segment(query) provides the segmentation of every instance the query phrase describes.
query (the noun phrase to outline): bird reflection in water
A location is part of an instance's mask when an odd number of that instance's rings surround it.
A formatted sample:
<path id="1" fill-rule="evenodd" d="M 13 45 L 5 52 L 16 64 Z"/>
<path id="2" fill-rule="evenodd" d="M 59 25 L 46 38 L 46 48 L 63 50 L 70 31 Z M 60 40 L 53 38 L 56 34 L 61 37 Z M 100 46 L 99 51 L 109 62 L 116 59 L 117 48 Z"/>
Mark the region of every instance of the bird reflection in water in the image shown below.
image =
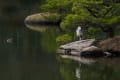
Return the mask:
<path id="1" fill-rule="evenodd" d="M 76 75 L 75 73 L 77 79 L 80 80 L 80 76 L 81 70 L 80 71 L 81 63 L 79 61 L 79 65 L 76 69 L 75 71 Z"/>
<path id="2" fill-rule="evenodd" d="M 84 58 L 77 56 L 65 55 L 61 55 L 62 58 L 69 59 L 73 60 L 78 61 L 78 65 L 75 69 L 75 78 L 76 76 L 77 80 L 80 80 L 81 76 L 81 64 L 89 64 L 87 65 L 95 63 L 97 61 L 91 58 Z"/>

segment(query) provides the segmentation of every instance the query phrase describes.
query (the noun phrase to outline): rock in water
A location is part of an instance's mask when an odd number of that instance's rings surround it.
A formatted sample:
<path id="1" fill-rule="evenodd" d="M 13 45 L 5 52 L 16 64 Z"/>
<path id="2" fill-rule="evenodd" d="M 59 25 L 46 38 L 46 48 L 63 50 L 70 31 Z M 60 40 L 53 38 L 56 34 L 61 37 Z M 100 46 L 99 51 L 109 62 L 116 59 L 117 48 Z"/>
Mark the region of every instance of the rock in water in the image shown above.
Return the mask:
<path id="1" fill-rule="evenodd" d="M 104 40 L 98 43 L 100 44 L 96 45 L 97 46 L 102 49 L 105 53 L 107 55 L 113 57 L 119 57 L 120 55 L 120 36 L 118 36 Z"/>
<path id="2" fill-rule="evenodd" d="M 95 46 L 88 46 L 90 47 L 83 48 L 83 49 L 80 56 L 83 57 L 101 57 L 105 56 L 105 53 L 99 48 Z"/>
<path id="3" fill-rule="evenodd" d="M 33 14 L 31 15 L 26 17 L 24 22 L 26 23 L 24 24 L 33 24 L 46 25 L 55 25 L 59 23 L 60 19 L 60 15 L 56 13 L 51 13 L 45 12 L 47 13 L 41 13 Z"/>
<path id="4" fill-rule="evenodd" d="M 110 50 L 115 51 L 119 51 L 120 53 L 120 36 L 115 36 L 117 37 L 107 39 L 100 42 L 97 46 L 101 48 L 102 50 L 106 51 Z"/>
<path id="5" fill-rule="evenodd" d="M 84 48 L 86 48 L 90 46 L 91 46 L 91 44 L 96 40 L 94 39 L 86 39 L 88 40 L 83 40 L 77 41 L 70 43 L 69 43 L 65 45 L 61 45 L 58 50 L 58 53 L 71 55 L 80 56 L 80 54 Z"/>

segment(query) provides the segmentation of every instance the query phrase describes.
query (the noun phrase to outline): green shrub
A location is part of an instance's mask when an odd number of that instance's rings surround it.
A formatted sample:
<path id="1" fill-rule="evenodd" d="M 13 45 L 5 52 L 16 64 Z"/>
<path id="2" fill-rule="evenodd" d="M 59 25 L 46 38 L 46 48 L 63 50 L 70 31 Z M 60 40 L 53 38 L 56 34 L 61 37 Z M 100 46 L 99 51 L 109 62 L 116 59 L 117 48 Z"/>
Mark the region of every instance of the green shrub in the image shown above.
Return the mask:
<path id="1" fill-rule="evenodd" d="M 69 42 L 73 39 L 72 38 L 69 34 L 66 34 L 59 36 L 56 38 L 56 42 L 59 44 L 64 44 Z"/>

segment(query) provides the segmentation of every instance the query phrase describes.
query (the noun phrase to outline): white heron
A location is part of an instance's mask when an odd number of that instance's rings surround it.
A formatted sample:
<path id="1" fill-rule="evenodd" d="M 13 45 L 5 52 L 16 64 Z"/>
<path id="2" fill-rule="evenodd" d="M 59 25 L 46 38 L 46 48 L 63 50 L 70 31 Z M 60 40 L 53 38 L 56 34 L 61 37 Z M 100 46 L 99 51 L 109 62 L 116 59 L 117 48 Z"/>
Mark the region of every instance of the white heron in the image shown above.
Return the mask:
<path id="1" fill-rule="evenodd" d="M 80 26 L 78 26 L 76 30 L 76 35 L 79 39 L 80 41 L 82 38 L 82 31 Z"/>

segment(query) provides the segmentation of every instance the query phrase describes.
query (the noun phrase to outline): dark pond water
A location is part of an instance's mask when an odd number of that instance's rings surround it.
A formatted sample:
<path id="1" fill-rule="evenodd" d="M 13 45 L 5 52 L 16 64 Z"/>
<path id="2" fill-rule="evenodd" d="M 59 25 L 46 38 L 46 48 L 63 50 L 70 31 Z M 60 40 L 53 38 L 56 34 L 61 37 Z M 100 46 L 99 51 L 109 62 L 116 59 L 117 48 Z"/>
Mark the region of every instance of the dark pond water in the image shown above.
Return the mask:
<path id="1" fill-rule="evenodd" d="M 76 60 L 75 62 L 73 59 L 62 59 L 58 54 L 57 56 L 56 50 L 55 37 L 58 33 L 54 30 L 50 30 L 46 32 L 40 32 L 32 30 L 29 30 L 24 24 L 24 20 L 25 16 L 30 15 L 28 14 L 39 12 L 38 8 L 41 0 L 1 0 L 0 3 L 1 7 L 0 8 L 0 80 L 120 80 L 120 60 L 119 58 L 115 59 L 98 60 L 98 62 L 90 64 L 89 59 L 88 59 L 86 63 L 86 59 L 80 62 Z"/>

